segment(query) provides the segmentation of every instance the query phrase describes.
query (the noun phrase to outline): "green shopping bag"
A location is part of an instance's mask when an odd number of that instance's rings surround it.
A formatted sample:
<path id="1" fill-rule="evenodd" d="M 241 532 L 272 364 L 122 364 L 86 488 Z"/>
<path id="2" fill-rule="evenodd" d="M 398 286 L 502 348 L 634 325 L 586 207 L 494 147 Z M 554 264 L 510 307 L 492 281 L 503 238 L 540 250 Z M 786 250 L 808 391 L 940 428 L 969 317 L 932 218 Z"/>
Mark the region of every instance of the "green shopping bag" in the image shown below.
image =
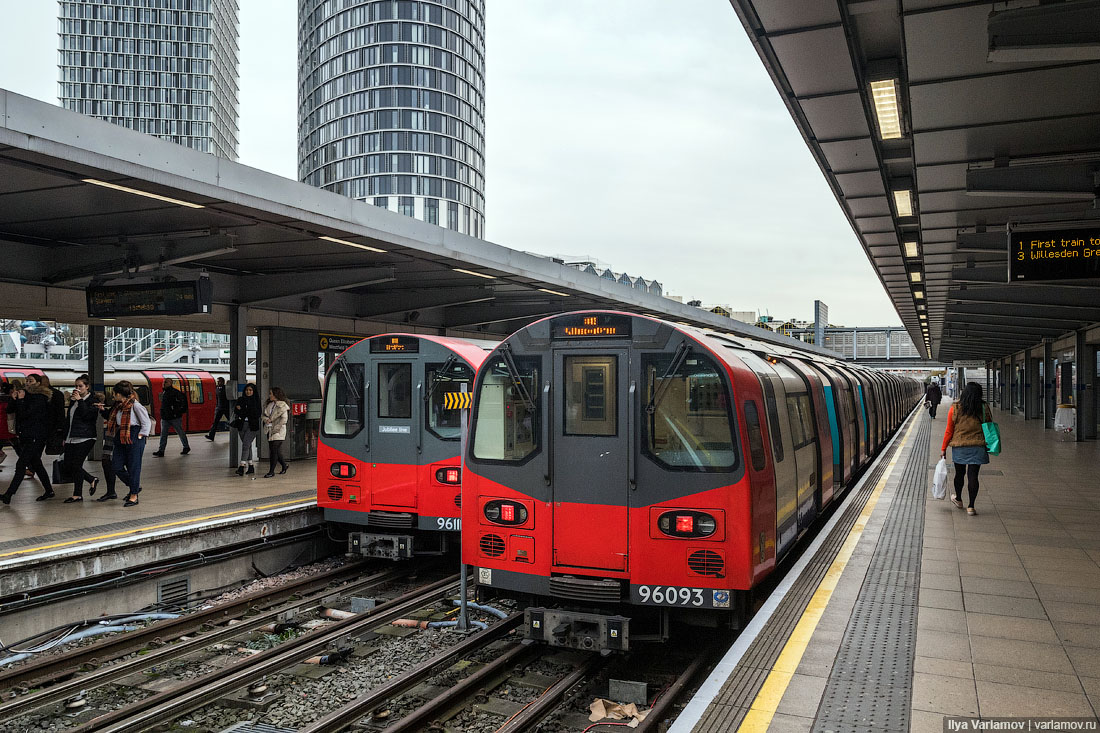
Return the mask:
<path id="1" fill-rule="evenodd" d="M 1001 451 L 1001 439 L 998 425 L 990 417 L 989 421 L 981 423 L 988 453 L 993 456 L 999 455 Z"/>

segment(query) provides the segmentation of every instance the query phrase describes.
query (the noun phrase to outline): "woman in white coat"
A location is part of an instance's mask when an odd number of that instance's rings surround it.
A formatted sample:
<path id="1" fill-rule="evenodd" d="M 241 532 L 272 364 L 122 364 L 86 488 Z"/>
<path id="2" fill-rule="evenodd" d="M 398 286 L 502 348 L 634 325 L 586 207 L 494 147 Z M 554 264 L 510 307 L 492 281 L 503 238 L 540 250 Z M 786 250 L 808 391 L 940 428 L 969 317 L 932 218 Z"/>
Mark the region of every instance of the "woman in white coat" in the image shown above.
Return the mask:
<path id="1" fill-rule="evenodd" d="M 274 386 L 270 391 L 262 413 L 262 422 L 268 444 L 269 454 L 269 471 L 265 474 L 264 478 L 275 476 L 275 465 L 277 460 L 281 468 L 280 474 L 286 473 L 289 467 L 282 455 L 282 446 L 287 434 L 287 426 L 290 410 L 290 406 L 282 389 Z"/>

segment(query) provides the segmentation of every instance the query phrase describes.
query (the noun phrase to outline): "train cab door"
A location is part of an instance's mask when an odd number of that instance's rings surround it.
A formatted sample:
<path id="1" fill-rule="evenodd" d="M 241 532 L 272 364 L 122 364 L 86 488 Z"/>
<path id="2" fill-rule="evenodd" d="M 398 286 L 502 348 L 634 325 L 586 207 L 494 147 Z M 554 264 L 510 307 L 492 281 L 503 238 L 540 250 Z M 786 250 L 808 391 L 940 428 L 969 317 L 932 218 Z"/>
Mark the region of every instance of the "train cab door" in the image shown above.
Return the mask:
<path id="1" fill-rule="evenodd" d="M 151 371 L 145 372 L 148 382 L 150 395 L 149 396 L 148 411 L 153 424 L 153 434 L 159 435 L 163 428 L 161 424 L 161 398 L 164 388 L 164 380 L 169 378 L 173 380 L 177 388 L 182 390 L 186 388 L 178 373 L 166 371 Z"/>
<path id="2" fill-rule="evenodd" d="M 553 504 L 553 556 L 555 565 L 594 570 L 626 571 L 628 552 L 628 507 L 630 496 L 628 457 L 632 448 L 629 438 L 628 410 L 632 400 L 627 374 L 628 357 L 625 349 L 555 351 L 550 384 L 561 385 L 561 394 L 549 394 L 548 419 L 550 433 L 551 497 Z"/>
<path id="3" fill-rule="evenodd" d="M 216 400 L 214 393 L 215 389 L 213 376 L 205 372 L 181 372 L 182 382 L 178 387 L 183 391 L 188 401 L 188 412 L 184 419 L 184 429 L 189 432 L 203 429 L 212 424 Z M 266 395 L 261 398 L 261 404 L 266 400 Z"/>
<path id="4" fill-rule="evenodd" d="M 416 507 L 419 460 L 420 410 L 415 407 L 424 388 L 422 370 L 417 370 L 412 358 L 378 359 L 368 366 L 374 373 L 368 376 L 374 382 L 373 397 L 368 408 L 371 412 L 371 449 L 372 471 L 371 504 L 374 509 L 410 510 Z"/>

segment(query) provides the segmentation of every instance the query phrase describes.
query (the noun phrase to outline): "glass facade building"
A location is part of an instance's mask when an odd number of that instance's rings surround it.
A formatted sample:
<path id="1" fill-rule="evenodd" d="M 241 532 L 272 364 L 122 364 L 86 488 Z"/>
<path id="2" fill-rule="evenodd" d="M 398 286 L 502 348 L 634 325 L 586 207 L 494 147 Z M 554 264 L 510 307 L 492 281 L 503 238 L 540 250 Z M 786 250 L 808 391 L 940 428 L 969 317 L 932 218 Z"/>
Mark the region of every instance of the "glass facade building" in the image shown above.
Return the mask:
<path id="1" fill-rule="evenodd" d="M 59 100 L 62 107 L 236 161 L 238 144 L 239 9 L 236 0 L 60 0 L 59 5 Z"/>
<path id="2" fill-rule="evenodd" d="M 484 0 L 299 0 L 299 179 L 304 182 L 476 237 L 484 237 Z"/>

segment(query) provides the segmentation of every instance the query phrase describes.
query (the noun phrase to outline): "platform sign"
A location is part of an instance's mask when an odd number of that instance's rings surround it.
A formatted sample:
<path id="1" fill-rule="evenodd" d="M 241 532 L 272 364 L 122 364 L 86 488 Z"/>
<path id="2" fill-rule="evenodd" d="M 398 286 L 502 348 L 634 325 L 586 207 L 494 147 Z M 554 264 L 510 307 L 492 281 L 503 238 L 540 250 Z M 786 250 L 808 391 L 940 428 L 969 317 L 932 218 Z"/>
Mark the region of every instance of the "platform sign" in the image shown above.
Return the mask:
<path id="1" fill-rule="evenodd" d="M 977 369 L 985 368 L 986 364 L 985 360 L 954 360 L 952 364 L 952 368 Z"/>
<path id="2" fill-rule="evenodd" d="M 200 280 L 109 285 L 91 285 L 86 290 L 87 316 L 95 318 L 112 318 L 137 316 L 186 315 L 211 312 L 212 302 L 212 285 L 207 277 Z"/>
<path id="3" fill-rule="evenodd" d="M 1045 230 L 1009 230 L 1009 259 L 1008 276 L 1009 282 L 1019 282 L 1093 278 L 1100 278 L 1100 226 Z"/>
<path id="4" fill-rule="evenodd" d="M 362 339 L 362 337 L 347 335 L 324 333 L 318 333 L 318 351 L 325 352 L 341 353 Z"/>

